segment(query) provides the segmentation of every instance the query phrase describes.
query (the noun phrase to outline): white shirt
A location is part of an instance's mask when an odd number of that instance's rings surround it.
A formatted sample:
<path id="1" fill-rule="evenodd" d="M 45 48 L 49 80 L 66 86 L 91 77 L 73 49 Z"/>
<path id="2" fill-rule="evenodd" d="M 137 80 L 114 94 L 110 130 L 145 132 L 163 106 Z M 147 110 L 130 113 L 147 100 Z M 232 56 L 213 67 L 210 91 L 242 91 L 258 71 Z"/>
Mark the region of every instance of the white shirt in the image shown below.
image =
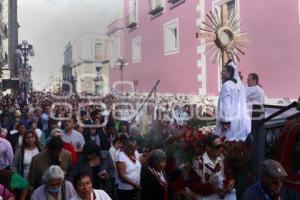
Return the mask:
<path id="1" fill-rule="evenodd" d="M 223 180 L 225 179 L 224 174 L 223 156 L 222 155 L 216 158 L 216 160 L 211 160 L 206 151 L 202 156 L 198 156 L 193 162 L 193 168 L 198 175 L 198 176 L 202 178 L 200 181 L 203 183 L 212 183 L 217 186 L 219 187 L 223 187 Z M 218 194 L 213 194 L 205 196 L 200 195 L 196 193 L 197 200 L 236 200 L 236 193 L 235 189 L 229 193 L 225 195 L 224 199 L 221 199 Z M 221 165 L 221 167 L 220 171 L 216 172 L 211 171 L 207 170 L 208 167 L 212 169 L 216 169 L 217 164 Z M 210 176 L 210 180 L 206 182 L 204 174 L 208 174 Z M 203 162 L 201 162 L 201 157 L 203 158 Z"/>
<path id="2" fill-rule="evenodd" d="M 246 93 L 247 103 L 252 105 L 255 104 L 260 104 L 258 105 L 264 104 L 265 100 L 264 90 L 259 86 L 257 85 L 255 86 L 247 87 L 245 88 Z"/>
<path id="3" fill-rule="evenodd" d="M 107 193 L 102 190 L 97 190 L 93 189 L 94 193 L 96 197 L 95 199 L 98 200 L 111 200 L 111 198 L 109 197 Z M 71 200 L 81 200 L 81 199 L 77 193 L 76 195 L 71 198 Z M 92 200 L 94 199 L 92 194 L 91 199 Z"/>
<path id="4" fill-rule="evenodd" d="M 83 135 L 77 131 L 73 129 L 71 133 L 72 134 L 67 134 L 66 132 L 64 133 L 62 138 L 63 140 L 64 141 L 73 145 L 74 149 L 77 150 L 82 149 L 85 143 L 85 141 Z"/>
<path id="5" fill-rule="evenodd" d="M 26 178 L 27 180 L 28 175 L 31 162 L 33 156 L 34 156 L 39 153 L 39 152 L 38 148 L 36 148 L 32 150 L 26 150 L 25 148 L 24 154 L 24 158 L 23 165 L 24 163 L 23 174 L 24 178 Z"/>
<path id="6" fill-rule="evenodd" d="M 137 151 L 135 152 L 136 162 L 134 163 L 125 153 L 121 151 L 118 156 L 117 161 L 122 162 L 124 162 L 126 165 L 125 175 L 132 181 L 137 184 L 140 185 L 140 184 L 141 164 L 139 160 L 139 155 Z M 118 188 L 122 190 L 131 190 L 135 189 L 130 185 L 122 181 L 119 176 L 117 178 Z"/>
<path id="7" fill-rule="evenodd" d="M 113 146 L 111 146 L 109 150 L 109 152 L 111 156 L 112 160 L 115 166 L 116 162 L 116 161 L 118 157 L 120 150 L 119 148 L 118 150 Z"/>
<path id="8" fill-rule="evenodd" d="M 18 146 L 22 146 L 23 138 L 23 136 L 19 135 L 18 140 Z"/>

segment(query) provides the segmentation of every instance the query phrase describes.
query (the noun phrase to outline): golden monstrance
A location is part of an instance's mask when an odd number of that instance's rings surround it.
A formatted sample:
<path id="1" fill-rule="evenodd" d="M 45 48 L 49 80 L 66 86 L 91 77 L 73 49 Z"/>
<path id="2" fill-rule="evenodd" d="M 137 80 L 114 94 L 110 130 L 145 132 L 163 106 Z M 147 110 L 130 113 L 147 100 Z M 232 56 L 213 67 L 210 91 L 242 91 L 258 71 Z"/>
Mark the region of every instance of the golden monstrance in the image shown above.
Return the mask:
<path id="1" fill-rule="evenodd" d="M 249 38 L 245 32 L 240 32 L 240 21 L 234 11 L 228 18 L 227 4 L 223 4 L 221 7 L 221 11 L 220 16 L 217 9 L 215 9 L 214 14 L 211 10 L 210 13 L 206 15 L 206 21 L 202 22 L 204 26 L 200 28 L 200 32 L 196 34 L 201 37 L 199 39 L 205 39 L 204 45 L 207 47 L 204 53 L 210 56 L 210 62 L 214 63 L 219 60 L 223 67 L 228 60 L 228 55 L 231 55 L 235 62 L 240 60 L 241 55 L 245 55 L 246 44 L 249 40 Z"/>

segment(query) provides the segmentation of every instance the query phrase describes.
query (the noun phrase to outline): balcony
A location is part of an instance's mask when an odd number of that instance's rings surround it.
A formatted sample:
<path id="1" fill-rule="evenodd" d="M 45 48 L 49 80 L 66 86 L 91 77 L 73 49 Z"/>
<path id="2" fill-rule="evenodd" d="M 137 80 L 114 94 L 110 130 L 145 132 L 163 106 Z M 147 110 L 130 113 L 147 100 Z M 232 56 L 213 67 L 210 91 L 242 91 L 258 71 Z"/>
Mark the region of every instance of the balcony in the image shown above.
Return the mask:
<path id="1" fill-rule="evenodd" d="M 186 1 L 184 0 L 168 0 L 169 3 L 173 4 L 173 6 L 176 6 Z"/>
<path id="2" fill-rule="evenodd" d="M 137 26 L 137 17 L 136 12 L 133 12 L 129 14 L 127 18 L 128 19 L 127 24 L 127 28 L 131 29 Z"/>
<path id="3" fill-rule="evenodd" d="M 124 20 L 122 19 L 118 19 L 116 20 L 115 20 L 109 24 L 107 30 L 106 35 L 108 36 L 112 34 L 113 34 L 119 30 L 122 30 L 124 27 Z"/>
<path id="4" fill-rule="evenodd" d="M 101 84 L 102 81 L 103 83 L 103 79 L 101 75 L 98 75 L 93 79 L 95 83 Z"/>
<path id="5" fill-rule="evenodd" d="M 163 0 L 149 0 L 150 8 L 149 14 L 154 15 L 156 15 L 160 13 L 164 10 Z"/>

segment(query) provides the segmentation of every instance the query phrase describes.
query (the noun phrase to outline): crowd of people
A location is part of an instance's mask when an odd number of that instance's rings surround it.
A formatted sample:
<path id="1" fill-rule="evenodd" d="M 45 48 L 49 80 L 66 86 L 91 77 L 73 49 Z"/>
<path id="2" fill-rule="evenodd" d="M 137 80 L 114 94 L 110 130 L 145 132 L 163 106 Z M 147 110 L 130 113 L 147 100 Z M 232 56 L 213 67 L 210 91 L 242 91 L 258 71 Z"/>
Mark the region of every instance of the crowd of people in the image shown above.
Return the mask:
<path id="1" fill-rule="evenodd" d="M 192 162 L 189 166 L 185 166 L 174 159 L 174 155 L 166 155 L 165 143 L 173 137 L 178 138 L 190 119 L 198 117 L 206 117 L 214 119 L 216 113 L 214 100 L 202 97 L 195 99 L 190 96 L 179 95 L 161 96 L 148 99 L 146 94 L 118 97 L 111 95 L 99 98 L 83 98 L 77 95 L 65 96 L 64 92 L 55 94 L 39 92 L 31 92 L 28 104 L 22 104 L 15 93 L 1 98 L 0 111 L 0 199 L 9 200 L 17 199 L 48 200 L 75 200 L 79 199 L 88 200 L 174 200 L 203 200 L 236 199 L 235 179 L 225 166 L 222 152 L 223 140 L 220 133 L 216 134 L 211 133 L 206 135 L 201 146 L 204 150 L 194 155 Z M 273 160 L 266 160 L 262 165 L 261 179 L 245 192 L 243 199 L 251 199 L 290 200 L 299 199 L 295 192 L 282 185 L 287 174 L 280 164 Z M 258 86 L 258 75 L 252 74 L 248 77 L 248 87 L 243 95 L 250 101 L 263 103 L 262 96 L 256 95 L 263 90 Z M 227 92 L 226 85 L 230 88 L 231 92 L 239 92 L 241 85 L 236 86 L 234 79 L 234 69 L 228 65 L 222 73 L 223 83 L 220 99 Z M 222 132 L 235 125 L 223 117 L 220 123 Z M 235 103 L 223 98 L 224 103 L 223 110 L 234 107 Z M 183 168 L 188 169 L 188 175 L 184 175 Z M 158 144 L 152 142 L 156 139 Z"/>

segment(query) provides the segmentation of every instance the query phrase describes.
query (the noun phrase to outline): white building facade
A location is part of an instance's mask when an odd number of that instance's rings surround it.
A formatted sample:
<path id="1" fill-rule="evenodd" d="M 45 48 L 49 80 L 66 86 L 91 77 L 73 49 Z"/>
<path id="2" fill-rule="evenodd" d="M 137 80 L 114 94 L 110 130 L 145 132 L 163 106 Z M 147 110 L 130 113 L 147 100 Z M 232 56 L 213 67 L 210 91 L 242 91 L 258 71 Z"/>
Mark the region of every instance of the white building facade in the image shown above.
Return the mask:
<path id="1" fill-rule="evenodd" d="M 87 93 L 106 94 L 110 91 L 108 85 L 109 69 L 102 63 L 106 60 L 106 45 L 107 41 L 105 36 L 99 33 L 82 33 L 76 40 L 68 44 L 65 49 L 65 60 L 63 68 L 63 76 L 64 81 L 71 82 L 72 88 L 74 92 L 79 93 Z M 70 77 L 70 66 L 72 75 L 70 79 Z"/>

